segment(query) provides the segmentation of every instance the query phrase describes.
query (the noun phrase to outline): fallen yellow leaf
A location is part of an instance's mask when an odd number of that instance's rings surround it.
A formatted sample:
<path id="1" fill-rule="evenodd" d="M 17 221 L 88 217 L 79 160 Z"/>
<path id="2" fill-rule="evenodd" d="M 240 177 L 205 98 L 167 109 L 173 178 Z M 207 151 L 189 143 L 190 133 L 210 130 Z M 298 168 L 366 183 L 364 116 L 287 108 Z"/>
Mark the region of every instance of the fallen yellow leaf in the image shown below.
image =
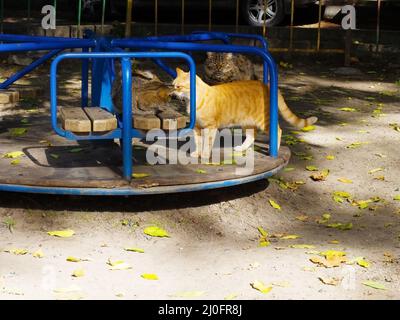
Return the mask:
<path id="1" fill-rule="evenodd" d="M 300 238 L 300 236 L 298 235 L 287 235 L 282 237 L 279 239 L 286 240 L 291 240 Z"/>
<path id="2" fill-rule="evenodd" d="M 145 234 L 154 237 L 169 237 L 169 235 L 167 231 L 159 227 L 155 226 L 152 226 L 145 228 L 144 231 Z"/>
<path id="3" fill-rule="evenodd" d="M 334 278 L 320 277 L 319 276 L 319 280 L 323 283 L 327 285 L 331 285 L 336 286 L 340 283 L 341 280 L 337 278 L 333 277 Z"/>
<path id="4" fill-rule="evenodd" d="M 338 181 L 344 183 L 348 184 L 352 184 L 354 182 L 352 180 L 345 178 L 339 178 Z"/>
<path id="5" fill-rule="evenodd" d="M 264 294 L 266 294 L 270 292 L 273 288 L 272 286 L 267 286 L 262 282 L 257 280 L 251 283 L 250 284 L 252 288 L 259 291 Z"/>
<path id="6" fill-rule="evenodd" d="M 377 172 L 383 171 L 385 169 L 381 168 L 376 168 L 374 169 L 373 169 L 368 172 L 369 174 L 373 174 Z"/>
<path id="7" fill-rule="evenodd" d="M 357 110 L 358 109 L 347 107 L 342 107 L 344 108 L 339 108 L 340 111 L 349 112 L 356 112 Z"/>
<path id="8" fill-rule="evenodd" d="M 329 175 L 330 171 L 329 169 L 325 169 L 320 172 L 312 175 L 310 177 L 312 180 L 317 182 L 321 181 L 325 181 Z"/>
<path id="9" fill-rule="evenodd" d="M 143 274 L 140 276 L 144 279 L 149 280 L 159 280 L 158 276 L 155 274 Z"/>
<path id="10" fill-rule="evenodd" d="M 279 204 L 278 204 L 273 200 L 269 200 L 270 205 L 275 209 L 280 210 L 281 210 L 281 208 Z"/>
<path id="11" fill-rule="evenodd" d="M 76 262 L 74 263 L 82 261 L 81 259 L 70 256 L 66 258 L 66 261 L 71 262 Z"/>
<path id="12" fill-rule="evenodd" d="M 239 295 L 235 293 L 231 293 L 233 294 L 230 294 L 224 297 L 224 300 L 233 300 L 237 298 L 238 296 Z"/>
<path id="13" fill-rule="evenodd" d="M 133 173 L 132 176 L 134 179 L 142 179 L 150 176 L 150 174 L 142 173 Z"/>
<path id="14" fill-rule="evenodd" d="M 353 224 L 351 222 L 349 223 L 344 224 L 342 223 L 335 223 L 327 225 L 326 226 L 326 227 L 331 228 L 342 230 L 351 230 L 353 228 Z"/>
<path id="15" fill-rule="evenodd" d="M 68 230 L 63 230 L 51 231 L 47 232 L 49 234 L 47 235 L 58 237 L 65 238 L 72 237 L 75 233 L 75 231 L 67 229 Z"/>
<path id="16" fill-rule="evenodd" d="M 82 269 L 77 269 L 73 271 L 72 276 L 75 277 L 83 277 L 85 275 L 85 271 Z"/>
<path id="17" fill-rule="evenodd" d="M 298 215 L 300 216 L 296 216 L 296 219 L 302 222 L 305 222 L 310 218 L 306 215 Z"/>
<path id="18" fill-rule="evenodd" d="M 20 151 L 16 151 L 14 152 L 10 152 L 3 155 L 3 158 L 16 159 L 24 155 L 24 153 Z"/>
<path id="19" fill-rule="evenodd" d="M 42 250 L 40 249 L 32 253 L 32 256 L 35 258 L 39 258 L 39 259 L 44 257 L 44 254 Z"/>
<path id="20" fill-rule="evenodd" d="M 375 289 L 382 290 L 386 290 L 386 289 L 385 285 L 377 282 L 368 280 L 369 281 L 365 281 L 361 283 L 364 285 Z"/>
<path id="21" fill-rule="evenodd" d="M 362 257 L 358 257 L 353 260 L 360 266 L 364 268 L 369 268 L 371 264 Z"/>
<path id="22" fill-rule="evenodd" d="M 17 137 L 25 135 L 28 131 L 28 129 L 26 128 L 11 128 L 13 129 L 9 129 L 9 133 L 10 133 L 12 137 Z"/>
<path id="23" fill-rule="evenodd" d="M 25 255 L 29 252 L 25 249 L 8 249 L 10 250 L 6 250 L 4 251 L 15 255 Z"/>
<path id="24" fill-rule="evenodd" d="M 301 129 L 301 131 L 306 132 L 314 131 L 316 128 L 315 126 L 311 125 L 312 126 L 308 126 Z"/>
<path id="25" fill-rule="evenodd" d="M 292 248 L 301 249 L 314 249 L 315 247 L 314 245 L 302 244 L 297 244 L 289 246 Z"/>
<path id="26" fill-rule="evenodd" d="M 143 253 L 146 252 L 142 249 L 138 248 L 125 248 L 124 250 L 126 251 L 139 253 Z"/>
<path id="27" fill-rule="evenodd" d="M 116 261 L 112 261 L 109 259 L 107 263 L 109 266 L 109 270 L 125 270 L 133 268 L 129 265 L 130 264 L 123 262 L 125 261 L 120 260 Z"/>

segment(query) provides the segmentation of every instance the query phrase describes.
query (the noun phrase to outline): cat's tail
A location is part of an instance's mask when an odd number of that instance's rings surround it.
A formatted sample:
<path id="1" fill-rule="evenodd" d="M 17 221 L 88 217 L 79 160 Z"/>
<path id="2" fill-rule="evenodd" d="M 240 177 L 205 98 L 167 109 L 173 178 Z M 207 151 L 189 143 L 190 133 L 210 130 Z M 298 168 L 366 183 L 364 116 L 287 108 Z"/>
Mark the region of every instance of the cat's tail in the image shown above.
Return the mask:
<path id="1" fill-rule="evenodd" d="M 295 114 L 292 111 L 287 105 L 282 95 L 279 92 L 278 102 L 279 110 L 281 114 L 285 121 L 299 129 L 310 126 L 317 122 L 319 118 L 315 117 L 310 117 L 306 119 L 300 118 Z"/>

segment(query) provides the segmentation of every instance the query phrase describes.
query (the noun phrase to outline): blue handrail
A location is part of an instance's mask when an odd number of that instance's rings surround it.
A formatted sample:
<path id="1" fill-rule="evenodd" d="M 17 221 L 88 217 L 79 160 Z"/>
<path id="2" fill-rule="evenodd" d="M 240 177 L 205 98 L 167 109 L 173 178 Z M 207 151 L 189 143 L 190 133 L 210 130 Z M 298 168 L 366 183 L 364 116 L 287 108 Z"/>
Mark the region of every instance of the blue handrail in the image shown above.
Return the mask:
<path id="1" fill-rule="evenodd" d="M 68 53 L 62 54 L 55 58 L 51 65 L 50 76 L 50 98 L 51 122 L 53 130 L 59 135 L 68 139 L 75 140 L 114 139 L 122 139 L 123 159 L 123 175 L 126 180 L 130 181 L 132 176 L 132 137 L 143 137 L 137 133 L 137 131 L 132 129 L 132 76 L 131 63 L 130 59 L 135 58 L 139 59 L 144 58 L 164 59 L 173 58 L 183 59 L 189 64 L 190 72 L 190 123 L 188 128 L 180 131 L 182 133 L 186 133 L 188 129 L 193 129 L 196 122 L 196 68 L 194 60 L 187 54 L 179 52 L 96 52 L 94 53 Z M 122 97 L 123 105 L 123 123 L 122 128 L 116 130 L 104 136 L 97 136 L 89 135 L 85 137 L 77 136 L 70 132 L 60 128 L 57 121 L 57 72 L 58 64 L 65 59 L 121 59 L 123 83 L 123 99 Z"/>
<path id="2" fill-rule="evenodd" d="M 126 48 L 146 50 L 152 50 L 156 49 L 160 50 L 183 51 L 202 51 L 221 52 L 226 53 L 230 52 L 234 53 L 251 54 L 261 57 L 266 65 L 268 66 L 268 73 L 264 78 L 264 83 L 270 85 L 270 109 L 269 113 L 270 121 L 270 126 L 269 130 L 270 136 L 270 156 L 276 158 L 278 157 L 278 73 L 276 65 L 270 53 L 263 49 L 255 47 L 234 45 L 202 44 L 197 43 L 153 41 L 132 39 L 115 39 L 111 41 L 111 46 L 122 48 Z M 270 82 L 268 82 L 268 76 L 269 74 Z"/>

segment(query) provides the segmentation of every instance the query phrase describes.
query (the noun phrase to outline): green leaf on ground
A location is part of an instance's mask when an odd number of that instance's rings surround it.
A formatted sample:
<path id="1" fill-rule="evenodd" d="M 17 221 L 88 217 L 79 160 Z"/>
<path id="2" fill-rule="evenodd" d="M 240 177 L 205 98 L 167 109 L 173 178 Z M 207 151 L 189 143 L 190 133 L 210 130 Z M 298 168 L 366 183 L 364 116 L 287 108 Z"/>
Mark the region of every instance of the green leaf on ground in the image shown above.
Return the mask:
<path id="1" fill-rule="evenodd" d="M 377 282 L 369 280 L 365 281 L 363 281 L 362 284 L 371 288 L 381 290 L 386 290 L 386 288 L 384 284 Z"/>

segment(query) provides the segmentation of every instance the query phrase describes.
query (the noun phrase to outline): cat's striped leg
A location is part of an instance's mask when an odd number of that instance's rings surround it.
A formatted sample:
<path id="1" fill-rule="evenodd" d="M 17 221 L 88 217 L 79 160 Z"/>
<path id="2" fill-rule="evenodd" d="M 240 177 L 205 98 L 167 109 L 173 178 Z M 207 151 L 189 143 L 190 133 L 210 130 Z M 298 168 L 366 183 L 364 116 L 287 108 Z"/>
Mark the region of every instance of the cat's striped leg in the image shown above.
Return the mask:
<path id="1" fill-rule="evenodd" d="M 200 128 L 196 126 L 193 131 L 194 135 L 195 149 L 190 155 L 190 156 L 195 158 L 199 158 L 201 153 L 202 147 L 202 141 L 201 130 Z"/>
<path id="2" fill-rule="evenodd" d="M 245 132 L 246 136 L 245 140 L 242 145 L 238 146 L 237 146 L 233 149 L 237 152 L 243 152 L 247 150 L 252 146 L 255 141 L 255 139 L 256 129 L 253 127 L 244 127 Z"/>
<path id="3" fill-rule="evenodd" d="M 204 136 L 203 147 L 201 154 L 201 158 L 204 159 L 208 160 L 210 159 L 215 140 L 217 132 L 217 129 L 215 128 L 206 128 L 208 129 L 203 129 Z"/>

